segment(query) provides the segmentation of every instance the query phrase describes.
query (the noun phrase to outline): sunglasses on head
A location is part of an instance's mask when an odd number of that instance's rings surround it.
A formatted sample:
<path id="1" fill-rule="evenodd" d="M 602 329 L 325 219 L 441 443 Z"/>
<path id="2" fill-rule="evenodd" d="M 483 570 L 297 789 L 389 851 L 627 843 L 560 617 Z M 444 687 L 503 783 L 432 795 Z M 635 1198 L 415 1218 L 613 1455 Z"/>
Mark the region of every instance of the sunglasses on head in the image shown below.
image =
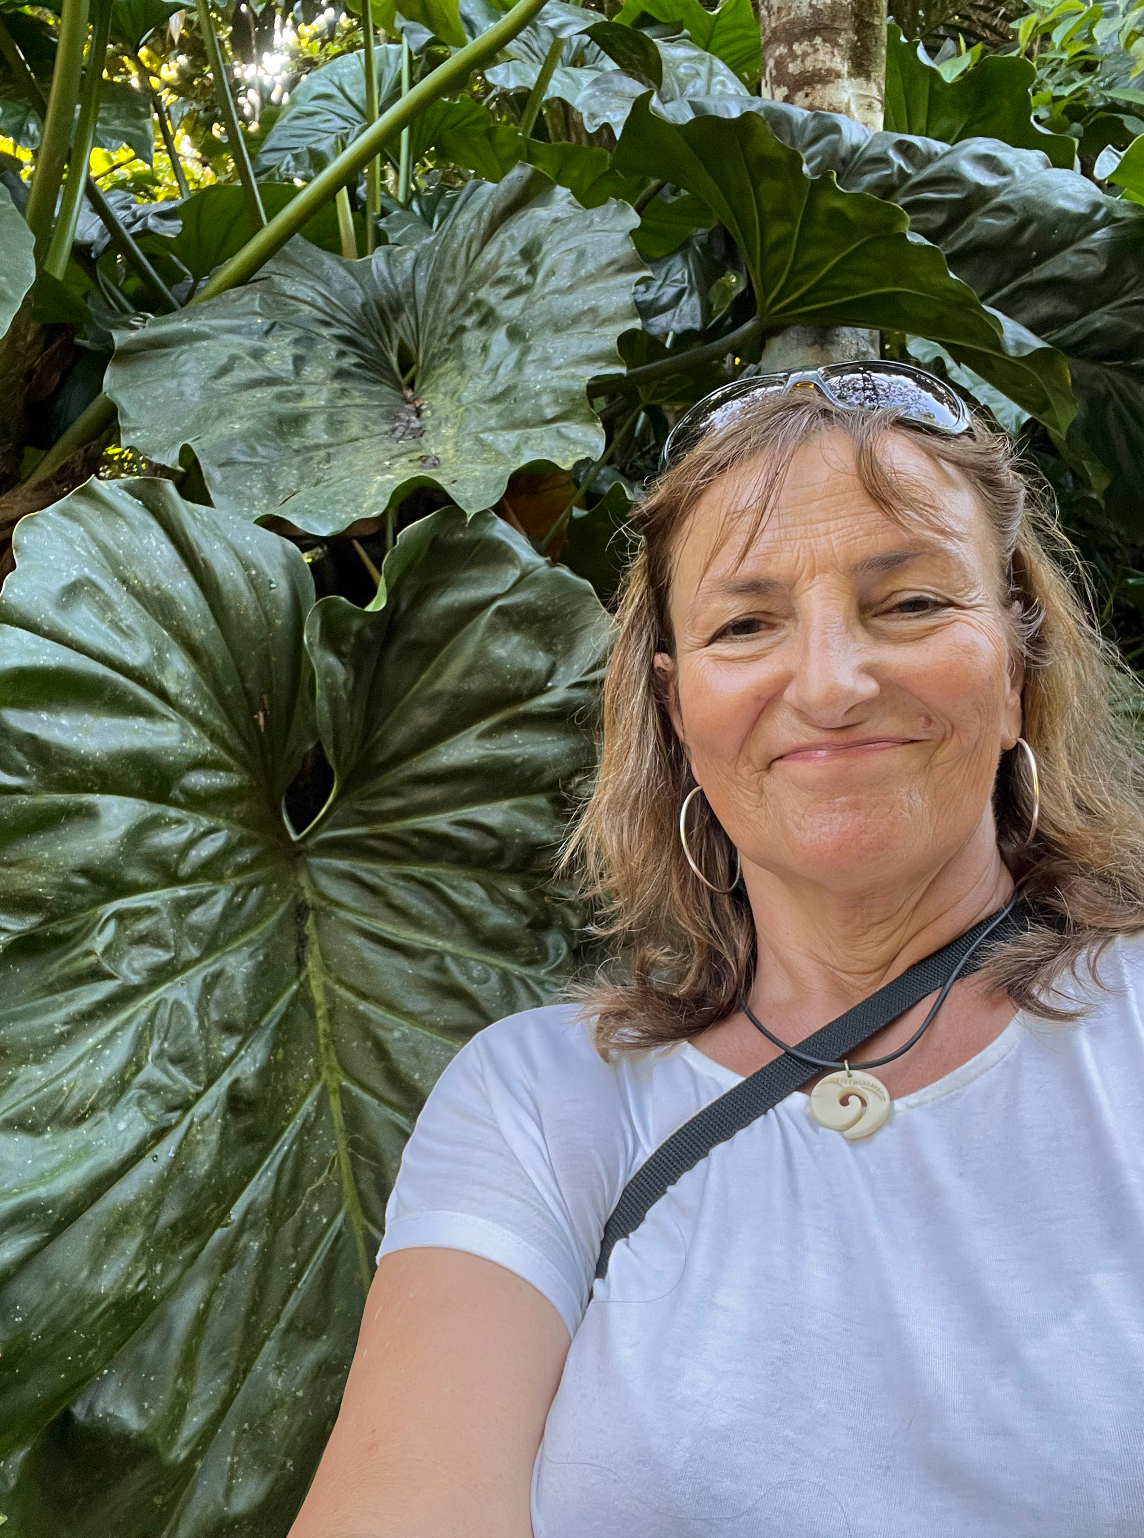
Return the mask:
<path id="1" fill-rule="evenodd" d="M 660 467 L 661 473 L 672 467 L 709 432 L 732 421 L 754 400 L 762 396 L 782 396 L 804 388 L 814 389 L 839 409 L 858 411 L 894 410 L 903 422 L 954 437 L 969 431 L 973 422 L 965 402 L 945 383 L 915 366 L 887 361 L 830 364 L 818 369 L 795 370 L 743 378 L 714 391 L 689 410 L 671 430 L 664 445 Z"/>

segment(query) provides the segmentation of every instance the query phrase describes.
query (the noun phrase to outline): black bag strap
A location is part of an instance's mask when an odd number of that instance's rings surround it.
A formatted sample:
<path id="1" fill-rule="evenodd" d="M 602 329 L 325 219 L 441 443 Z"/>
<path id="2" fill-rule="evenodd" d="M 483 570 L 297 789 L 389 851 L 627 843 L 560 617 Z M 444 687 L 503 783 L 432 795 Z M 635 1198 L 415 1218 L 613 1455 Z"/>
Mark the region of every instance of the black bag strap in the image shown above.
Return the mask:
<path id="1" fill-rule="evenodd" d="M 822 1071 L 783 1054 L 721 1095 L 674 1132 L 630 1178 L 604 1228 L 595 1279 L 605 1277 L 614 1245 L 637 1229 L 655 1203 L 718 1145 L 728 1140 Z M 907 969 L 901 975 L 797 1045 L 810 1056 L 839 1061 L 850 1056 L 861 1043 L 929 995 L 941 989 L 958 967 L 966 977 L 983 965 L 993 949 L 1029 925 L 1029 910 L 1016 907 L 985 919 L 946 946 Z M 993 926 L 990 945 L 973 950 Z"/>

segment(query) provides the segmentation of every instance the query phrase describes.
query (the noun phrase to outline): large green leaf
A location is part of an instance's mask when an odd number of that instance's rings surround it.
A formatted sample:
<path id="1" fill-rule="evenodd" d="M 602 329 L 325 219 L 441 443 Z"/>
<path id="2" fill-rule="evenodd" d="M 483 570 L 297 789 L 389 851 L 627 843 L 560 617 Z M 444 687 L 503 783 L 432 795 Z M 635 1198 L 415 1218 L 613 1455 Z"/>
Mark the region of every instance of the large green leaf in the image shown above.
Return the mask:
<path id="1" fill-rule="evenodd" d="M 258 177 L 308 180 L 316 176 L 367 128 L 363 53 L 344 54 L 307 75 L 292 93 L 289 103 L 271 127 L 254 162 Z M 379 111 L 385 112 L 401 95 L 401 44 L 390 44 L 374 48 Z"/>
<path id="2" fill-rule="evenodd" d="M 106 380 L 119 411 L 123 439 L 159 462 L 176 464 L 184 443 L 194 448 L 215 504 L 260 515 L 278 511 L 301 528 L 326 534 L 377 516 L 418 485 L 436 484 L 469 513 L 495 505 L 515 469 L 539 461 L 565 466 L 601 451 L 604 436 L 584 394 L 588 377 L 617 367 L 616 337 L 637 321 L 630 290 L 644 269 L 627 235 L 637 218 L 629 206 L 615 202 L 587 211 L 533 168 L 520 166 L 497 186 L 468 182 L 440 230 L 413 246 L 385 246 L 369 259 L 350 263 L 294 241 L 247 286 L 123 336 Z"/>
<path id="3" fill-rule="evenodd" d="M 551 143 L 531 138 L 522 142 L 525 157 L 558 184 L 568 188 L 583 207 L 595 207 L 613 197 L 633 203 L 645 184 L 644 178 L 625 177 L 611 168 L 611 157 L 606 150 L 594 145 L 580 145 L 563 142 Z"/>
<path id="4" fill-rule="evenodd" d="M 153 158 L 153 133 L 150 104 L 142 93 L 126 82 L 104 81 L 93 140 L 94 146 L 113 152 L 128 146 L 149 166 Z M 35 150 L 40 144 L 41 124 L 39 113 L 28 101 L 23 83 L 14 78 L 10 70 L 0 69 L 0 137 L 12 139 L 17 146 Z M 45 97 L 50 90 L 50 71 L 37 77 Z"/>
<path id="5" fill-rule="evenodd" d="M 431 147 L 447 160 L 472 171 L 486 181 L 499 181 L 523 156 L 526 142 L 515 126 L 494 117 L 489 109 L 466 95 L 456 99 L 441 99 L 431 104 L 417 119 L 411 129 L 411 147 L 414 163 Z"/>
<path id="6" fill-rule="evenodd" d="M 974 137 L 993 137 L 1013 146 L 1041 150 L 1055 165 L 1071 170 L 1076 160 L 1076 141 L 1069 136 L 1047 133 L 1032 119 L 1031 89 L 1036 79 L 1036 68 L 1030 60 L 1014 56 L 987 55 L 949 82 L 931 61 L 922 43 L 907 42 L 893 23 L 888 27 L 885 102 L 885 129 L 890 132 L 929 137 L 951 144 Z"/>
<path id="7" fill-rule="evenodd" d="M 255 161 L 256 174 L 267 178 L 311 180 L 368 128 L 363 53 L 345 54 L 309 74 L 292 95 L 289 104 L 268 132 Z M 487 180 L 497 181 L 522 158 L 524 140 L 514 126 L 498 120 L 470 96 L 433 102 L 412 125 L 411 140 L 415 162 L 430 147 Z M 375 48 L 379 113 L 394 105 L 401 95 L 401 46 L 393 44 Z M 396 162 L 400 146 L 396 139 L 386 151 Z"/>
<path id="8" fill-rule="evenodd" d="M 91 483 L 18 530 L 17 565 L 0 598 L 0 967 L 5 991 L 0 1063 L 0 1506 L 18 1538 L 282 1538 L 303 1495 L 335 1414 L 401 1149 L 429 1087 L 458 1045 L 491 1019 L 542 1001 L 566 973 L 573 915 L 547 884 L 567 785 L 590 761 L 589 722 L 606 620 L 587 584 L 542 559 L 500 519 L 444 512 L 411 527 L 386 565 L 389 600 L 373 614 L 334 597 L 316 604 L 307 565 L 292 545 L 234 516 L 182 502 L 167 482 Z M 320 736 L 335 785 L 319 818 L 297 838 L 281 806 L 308 743 Z"/>
<path id="9" fill-rule="evenodd" d="M 575 9 L 558 1 L 544 8 L 537 20 L 522 30 L 503 52 L 503 61 L 485 70 L 486 80 L 502 89 L 531 90 L 538 80 L 550 49 L 558 37 L 565 39 L 558 62 L 546 88 L 544 99 L 559 98 L 574 106 L 581 92 L 599 75 L 617 72 L 617 65 L 587 34 L 588 28 L 599 20 L 599 14 L 586 8 L 577 15 L 568 16 Z"/>
<path id="10" fill-rule="evenodd" d="M 5 334 L 35 278 L 34 241 L 21 213 L 16 207 L 7 189 L 0 185 L 0 338 Z"/>
<path id="11" fill-rule="evenodd" d="M 687 99 L 723 96 L 750 100 L 740 79 L 717 57 L 686 40 L 665 40 L 654 45 L 661 58 L 662 81 L 653 99 L 656 112 L 675 121 L 683 121 L 693 115 Z M 598 75 L 585 84 L 573 103 L 583 117 L 586 129 L 592 133 L 606 124 L 618 135 L 622 132 L 633 104 L 647 88 L 645 83 L 618 69 Z"/>
<path id="12" fill-rule="evenodd" d="M 725 0 L 714 10 L 709 10 L 697 0 L 626 0 L 614 20 L 621 24 L 634 25 L 644 16 L 685 32 L 696 46 L 717 56 L 746 84 L 758 81 L 761 71 L 761 43 L 759 22 L 749 0 Z"/>
<path id="13" fill-rule="evenodd" d="M 467 39 L 459 11 L 458 0 L 372 0 L 371 11 L 381 26 L 391 35 L 397 31 L 396 16 L 400 15 L 422 26 L 444 43 L 454 48 L 463 47 Z"/>
<path id="14" fill-rule="evenodd" d="M 752 110 L 762 113 L 778 135 L 801 152 L 812 175 L 835 171 L 841 186 L 897 202 L 910 216 L 911 228 L 944 251 L 952 271 L 972 287 L 985 303 L 1051 344 L 1066 358 L 1078 405 L 1075 427 L 1078 454 L 1094 453 L 1113 478 L 1105 496 L 1111 513 L 1127 528 L 1144 530 L 1138 467 L 1144 460 L 1144 209 L 1104 195 L 1082 175 L 1049 167 L 1040 155 L 981 139 L 948 147 L 930 140 L 881 133 L 872 135 L 848 118 L 803 112 L 784 104 L 757 102 Z M 1036 416 L 1040 413 L 999 378 L 945 342 L 951 352 Z M 701 108 L 725 114 L 737 105 L 719 101 Z M 917 334 L 944 341 L 923 327 Z"/>
<path id="15" fill-rule="evenodd" d="M 176 13 L 185 7 L 178 0 L 114 0 L 111 17 L 111 33 L 113 38 L 133 50 L 137 50 L 157 28 L 165 26 Z"/>
<path id="16" fill-rule="evenodd" d="M 634 108 L 613 160 L 617 169 L 661 177 L 702 198 L 737 243 L 752 282 L 758 314 L 768 328 L 799 324 L 866 326 L 905 331 L 934 340 L 1064 436 L 1075 410 L 1064 360 L 1036 336 L 983 305 L 969 285 L 952 276 L 941 251 L 911 232 L 903 210 L 868 194 L 843 191 L 832 173 L 807 177 L 800 154 L 781 142 L 758 111 L 740 108 L 738 116 L 721 116 L 726 97 L 693 104 L 711 114 L 674 124 L 652 113 L 647 95 Z"/>

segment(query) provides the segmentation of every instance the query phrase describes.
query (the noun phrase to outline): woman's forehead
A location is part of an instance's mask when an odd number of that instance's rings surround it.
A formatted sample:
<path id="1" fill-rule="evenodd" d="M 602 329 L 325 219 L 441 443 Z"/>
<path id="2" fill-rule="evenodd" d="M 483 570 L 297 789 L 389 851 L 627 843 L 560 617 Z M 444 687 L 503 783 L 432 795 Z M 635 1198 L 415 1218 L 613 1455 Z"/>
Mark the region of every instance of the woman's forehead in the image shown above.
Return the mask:
<path id="1" fill-rule="evenodd" d="M 983 560 L 991 560 L 991 530 L 978 500 L 965 478 L 901 434 L 887 434 L 878 449 L 879 487 L 869 487 L 860 476 L 854 442 L 844 433 L 821 435 L 799 446 L 780 476 L 763 456 L 740 465 L 711 485 L 696 504 L 675 539 L 674 573 L 700 582 L 707 571 L 762 559 L 818 552 L 827 558 L 900 542 L 904 531 L 969 551 L 974 548 Z"/>

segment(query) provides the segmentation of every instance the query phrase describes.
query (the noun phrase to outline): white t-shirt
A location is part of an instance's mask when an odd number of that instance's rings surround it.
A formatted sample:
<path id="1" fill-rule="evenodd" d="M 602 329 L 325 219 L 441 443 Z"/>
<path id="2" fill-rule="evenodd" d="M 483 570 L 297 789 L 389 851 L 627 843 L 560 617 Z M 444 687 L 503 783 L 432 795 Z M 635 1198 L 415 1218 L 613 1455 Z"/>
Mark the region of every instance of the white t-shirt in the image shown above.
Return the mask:
<path id="1" fill-rule="evenodd" d="M 740 1078 L 685 1044 L 607 1065 L 571 1006 L 530 1010 L 483 1030 L 444 1071 L 410 1139 L 389 1207 L 383 1251 L 437 1245 L 482 1255 L 527 1279 L 557 1308 L 574 1338 L 535 1466 L 532 1510 L 536 1538 L 1124 1538 L 1144 1533 L 1144 940 L 1113 945 L 1099 967 L 1110 992 L 1084 988 L 1092 1007 L 1080 1023 L 1061 1026 L 1020 1014 L 987 1049 L 939 1082 L 896 1101 L 888 1124 L 857 1144 L 817 1125 L 799 1093 L 716 1149 L 669 1192 L 612 1255 L 607 1278 L 590 1292 L 602 1229 L 627 1179 L 672 1131 Z"/>

